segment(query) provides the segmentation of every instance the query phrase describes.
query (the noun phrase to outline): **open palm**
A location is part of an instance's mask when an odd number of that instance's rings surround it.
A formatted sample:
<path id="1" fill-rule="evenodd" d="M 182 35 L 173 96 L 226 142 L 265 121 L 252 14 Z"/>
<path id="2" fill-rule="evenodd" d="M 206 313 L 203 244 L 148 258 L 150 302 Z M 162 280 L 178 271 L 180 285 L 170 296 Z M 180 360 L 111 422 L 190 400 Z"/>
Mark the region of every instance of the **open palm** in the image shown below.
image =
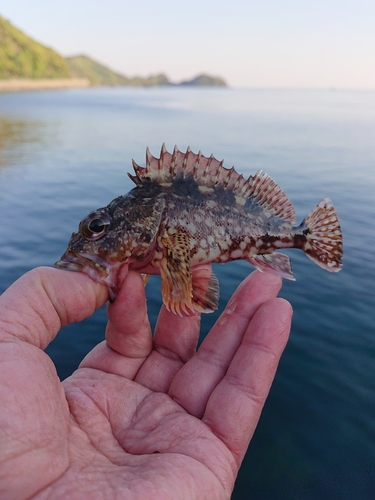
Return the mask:
<path id="1" fill-rule="evenodd" d="M 256 426 L 289 332 L 291 309 L 288 303 L 276 297 L 280 287 L 280 279 L 270 274 L 254 273 L 242 283 L 197 352 L 200 315 L 179 318 L 162 307 L 153 337 L 148 320 L 142 278 L 136 273 L 130 272 L 115 302 L 109 305 L 106 340 L 91 351 L 71 377 L 60 383 L 53 363 L 43 350 L 52 340 L 62 326 L 89 316 L 107 300 L 107 290 L 84 275 L 40 267 L 25 275 L 0 297 L 0 498 L 21 500 L 30 498 L 45 499 L 229 499 L 240 464 Z"/>

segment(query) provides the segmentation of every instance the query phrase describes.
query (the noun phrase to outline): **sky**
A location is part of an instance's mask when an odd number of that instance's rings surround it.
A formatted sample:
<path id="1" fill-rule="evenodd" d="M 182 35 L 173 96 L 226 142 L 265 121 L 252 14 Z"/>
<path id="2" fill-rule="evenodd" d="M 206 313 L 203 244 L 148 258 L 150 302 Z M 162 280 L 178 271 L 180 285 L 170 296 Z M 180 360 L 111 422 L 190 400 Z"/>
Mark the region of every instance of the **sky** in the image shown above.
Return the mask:
<path id="1" fill-rule="evenodd" d="M 119 72 L 128 76 L 146 76 L 162 72 L 175 82 L 191 78 L 202 72 L 223 77 L 232 87 L 271 88 L 326 88 L 375 90 L 375 0 L 190 0 L 183 2 L 170 0 L 0 0 L 0 14 L 34 39 L 54 49 L 64 56 L 85 54 Z"/>

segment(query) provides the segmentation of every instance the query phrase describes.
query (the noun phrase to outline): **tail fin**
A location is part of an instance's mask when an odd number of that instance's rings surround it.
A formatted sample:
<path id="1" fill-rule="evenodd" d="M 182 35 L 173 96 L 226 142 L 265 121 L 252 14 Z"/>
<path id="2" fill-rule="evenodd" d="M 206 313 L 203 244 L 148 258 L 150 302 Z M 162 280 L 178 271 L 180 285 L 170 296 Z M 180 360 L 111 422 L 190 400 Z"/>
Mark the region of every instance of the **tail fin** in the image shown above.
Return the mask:
<path id="1" fill-rule="evenodd" d="M 310 258 L 321 267 L 331 272 L 337 272 L 341 269 L 342 263 L 342 233 L 338 216 L 330 199 L 326 198 L 319 203 L 310 213 L 296 230 L 295 237 L 299 244 L 298 245 L 306 254 Z"/>

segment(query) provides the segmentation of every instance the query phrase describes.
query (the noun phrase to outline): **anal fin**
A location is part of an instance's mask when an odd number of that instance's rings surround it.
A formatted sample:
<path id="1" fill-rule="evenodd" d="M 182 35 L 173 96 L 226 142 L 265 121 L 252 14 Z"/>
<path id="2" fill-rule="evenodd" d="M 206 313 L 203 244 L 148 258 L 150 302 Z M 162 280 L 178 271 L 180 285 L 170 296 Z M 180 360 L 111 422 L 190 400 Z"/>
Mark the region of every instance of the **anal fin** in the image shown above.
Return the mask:
<path id="1" fill-rule="evenodd" d="M 292 270 L 290 259 L 286 255 L 279 253 L 274 253 L 270 254 L 265 254 L 257 255 L 246 260 L 261 272 L 266 271 L 270 271 L 275 273 L 284 278 L 291 280 L 295 280 Z"/>
<path id="2" fill-rule="evenodd" d="M 203 265 L 192 268 L 192 296 L 194 309 L 200 312 L 206 313 L 210 313 L 218 309 L 219 289 L 219 283 L 216 275 L 212 271 L 210 267 L 206 265 Z"/>

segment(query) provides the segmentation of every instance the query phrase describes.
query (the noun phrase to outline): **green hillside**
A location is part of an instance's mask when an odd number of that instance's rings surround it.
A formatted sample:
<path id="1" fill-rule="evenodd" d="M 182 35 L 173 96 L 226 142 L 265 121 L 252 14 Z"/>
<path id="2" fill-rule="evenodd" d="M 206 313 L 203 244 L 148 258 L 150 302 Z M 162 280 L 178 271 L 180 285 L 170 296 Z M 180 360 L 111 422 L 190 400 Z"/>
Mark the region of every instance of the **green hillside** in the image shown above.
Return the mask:
<path id="1" fill-rule="evenodd" d="M 66 60 L 72 76 L 80 78 L 88 78 L 91 84 L 99 86 L 102 85 L 128 85 L 128 78 L 113 71 L 88 57 L 83 55 L 75 56 L 66 58 Z"/>
<path id="2" fill-rule="evenodd" d="M 66 58 L 70 71 L 72 76 L 82 78 L 88 78 L 91 84 L 98 86 L 103 85 L 114 86 L 121 85 L 142 86 L 165 85 L 171 84 L 170 83 L 164 74 L 154 75 L 147 78 L 139 77 L 127 77 L 113 71 L 105 66 L 85 55 L 80 55 Z"/>
<path id="3" fill-rule="evenodd" d="M 26 35 L 16 28 L 4 18 L 0 16 L 0 79 L 21 78 L 43 79 L 56 78 L 69 78 L 70 76 L 68 65 L 64 58 L 53 50 L 42 45 Z"/>

